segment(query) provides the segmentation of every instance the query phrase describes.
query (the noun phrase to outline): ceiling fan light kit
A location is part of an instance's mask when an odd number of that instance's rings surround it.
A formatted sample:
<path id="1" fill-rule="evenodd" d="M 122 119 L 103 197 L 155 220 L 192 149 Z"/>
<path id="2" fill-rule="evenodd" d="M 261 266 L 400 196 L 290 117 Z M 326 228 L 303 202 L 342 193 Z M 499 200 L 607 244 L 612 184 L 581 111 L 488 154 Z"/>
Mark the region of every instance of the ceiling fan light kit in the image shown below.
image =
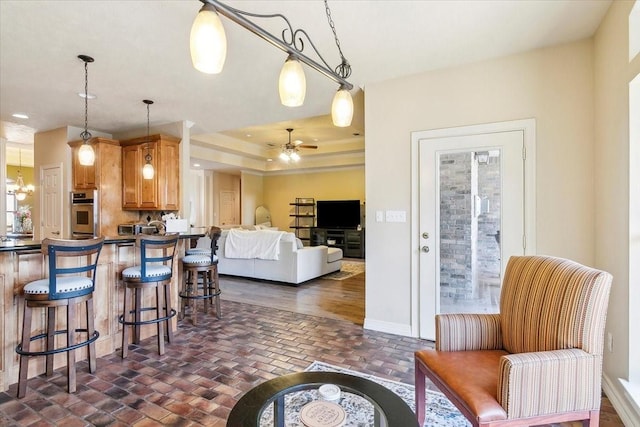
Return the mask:
<path id="1" fill-rule="evenodd" d="M 291 161 L 298 162 L 301 158 L 298 152 L 300 148 L 304 148 L 317 149 L 317 145 L 311 145 L 305 144 L 301 141 L 297 140 L 293 142 L 291 140 L 291 133 L 293 132 L 293 128 L 287 128 L 286 130 L 288 133 L 288 142 L 282 145 L 281 153 L 279 154 L 279 158 L 284 161 L 288 163 Z"/>
<path id="2" fill-rule="evenodd" d="M 325 9 L 329 25 L 334 35 L 335 42 L 341 58 L 341 63 L 334 69 L 325 61 L 304 29 L 293 29 L 288 19 L 283 14 L 256 14 L 231 7 L 217 0 L 199 0 L 204 3 L 193 23 L 190 36 L 190 48 L 193 65 L 199 71 L 216 74 L 222 71 L 227 49 L 226 36 L 219 15 L 222 15 L 288 54 L 280 74 L 279 85 L 279 94 L 283 105 L 295 107 L 303 104 L 306 90 L 306 79 L 302 67 L 302 63 L 319 72 L 339 85 L 339 89 L 334 98 L 331 110 L 333 123 L 337 126 L 345 127 L 350 125 L 353 114 L 353 102 L 349 92 L 354 86 L 346 80 L 351 75 L 351 67 L 342 52 L 328 4 L 325 0 Z M 275 18 L 284 20 L 285 26 L 280 37 L 275 36 L 246 17 L 261 18 Z M 304 53 L 305 41 L 310 45 L 319 61 L 311 58 Z"/>

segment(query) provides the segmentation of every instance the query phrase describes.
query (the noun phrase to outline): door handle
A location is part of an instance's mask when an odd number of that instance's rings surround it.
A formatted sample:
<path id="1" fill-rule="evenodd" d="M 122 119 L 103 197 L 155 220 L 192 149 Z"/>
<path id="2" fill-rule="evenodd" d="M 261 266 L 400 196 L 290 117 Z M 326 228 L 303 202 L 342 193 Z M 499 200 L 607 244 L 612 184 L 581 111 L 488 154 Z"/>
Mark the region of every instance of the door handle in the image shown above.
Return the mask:
<path id="1" fill-rule="evenodd" d="M 430 237 L 428 232 L 423 232 L 422 234 L 422 238 L 427 239 Z"/>
<path id="2" fill-rule="evenodd" d="M 422 252 L 427 253 L 431 250 L 430 249 L 428 246 L 423 246 L 421 249 Z"/>

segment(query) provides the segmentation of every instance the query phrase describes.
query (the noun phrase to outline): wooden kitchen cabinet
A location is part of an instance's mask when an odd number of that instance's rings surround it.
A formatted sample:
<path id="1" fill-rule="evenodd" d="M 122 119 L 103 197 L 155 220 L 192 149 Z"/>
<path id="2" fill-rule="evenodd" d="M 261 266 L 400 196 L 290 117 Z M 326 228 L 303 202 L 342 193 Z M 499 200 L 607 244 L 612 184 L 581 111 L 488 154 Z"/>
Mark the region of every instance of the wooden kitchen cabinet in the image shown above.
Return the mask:
<path id="1" fill-rule="evenodd" d="M 94 164 L 89 166 L 81 165 L 78 159 L 78 152 L 83 142 L 82 140 L 72 141 L 68 143 L 72 150 L 72 181 L 74 190 L 88 190 L 99 189 L 101 180 L 102 173 L 114 173 L 108 166 L 113 163 L 114 156 L 119 157 L 118 149 L 119 145 L 118 141 L 100 137 L 96 137 L 89 140 L 89 144 L 94 148 L 95 156 L 95 160 Z"/>
<path id="2" fill-rule="evenodd" d="M 143 137 L 119 142 L 122 147 L 122 208 L 129 210 L 155 210 L 178 211 L 180 206 L 180 191 L 179 180 L 180 162 L 179 139 L 160 134 Z M 154 178 L 150 180 L 143 179 L 142 172 L 147 152 L 151 155 L 155 173 Z"/>

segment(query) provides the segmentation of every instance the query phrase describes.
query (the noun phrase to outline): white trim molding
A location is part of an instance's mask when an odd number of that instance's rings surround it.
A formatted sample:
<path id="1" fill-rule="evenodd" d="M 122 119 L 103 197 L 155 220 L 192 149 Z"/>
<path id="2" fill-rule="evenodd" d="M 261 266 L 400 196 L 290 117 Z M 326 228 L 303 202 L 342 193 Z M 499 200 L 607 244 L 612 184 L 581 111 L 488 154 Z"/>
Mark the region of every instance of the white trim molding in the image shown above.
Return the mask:
<path id="1" fill-rule="evenodd" d="M 382 321 L 373 319 L 365 318 L 363 328 L 370 330 L 397 335 L 410 337 L 412 334 L 411 325 Z"/>
<path id="2" fill-rule="evenodd" d="M 603 373 L 602 384 L 602 389 L 611 402 L 622 421 L 625 426 L 640 426 L 640 396 L 640 388 L 622 379 L 613 380 Z"/>

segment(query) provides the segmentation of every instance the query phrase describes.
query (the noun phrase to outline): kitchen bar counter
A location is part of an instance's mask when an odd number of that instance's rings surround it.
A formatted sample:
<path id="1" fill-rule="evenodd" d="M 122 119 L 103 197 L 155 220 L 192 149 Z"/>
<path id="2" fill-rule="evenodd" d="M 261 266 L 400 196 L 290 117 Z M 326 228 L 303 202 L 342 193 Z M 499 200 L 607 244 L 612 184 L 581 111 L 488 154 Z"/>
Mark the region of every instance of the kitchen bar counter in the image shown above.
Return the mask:
<path id="1" fill-rule="evenodd" d="M 28 282 L 42 278 L 46 270 L 40 241 L 26 240 L 10 240 L 0 242 L 0 345 L 0 391 L 8 390 L 9 385 L 17 383 L 18 377 L 19 359 L 15 349 L 21 335 L 24 299 L 22 295 L 22 289 Z M 113 353 L 121 347 L 122 335 L 122 326 L 117 320 L 123 309 L 123 285 L 121 279 L 121 271 L 135 264 L 139 256 L 135 247 L 135 236 L 107 236 L 99 258 L 96 273 L 96 287 L 94 293 L 94 312 L 95 326 L 101 335 L 96 342 L 96 350 L 98 357 Z M 178 295 L 182 274 L 180 259 L 185 254 L 185 250 L 203 234 L 184 233 L 180 235 L 174 262 L 174 274 L 171 287 L 172 306 L 177 310 L 180 302 Z M 29 378 L 45 372 L 44 357 L 33 358 L 29 366 Z M 55 356 L 54 365 L 56 369 L 66 365 L 66 354 L 62 353 Z M 44 316 L 34 315 L 32 330 L 43 329 Z M 154 336 L 157 330 L 154 326 L 142 327 L 142 339 Z M 86 359 L 86 347 L 78 350 L 78 360 Z M 154 301 L 150 292 L 142 298 L 149 302 Z M 172 328 L 177 329 L 177 316 L 172 321 Z"/>
<path id="2" fill-rule="evenodd" d="M 0 241 L 0 252 L 27 251 L 41 248 L 41 241 L 27 240 L 19 240 L 9 239 L 4 241 Z M 125 235 L 127 236 L 106 236 L 104 243 L 107 244 L 113 244 L 132 243 L 136 240 L 135 236 Z M 205 235 L 201 233 L 180 233 L 180 239 L 196 239 Z"/>

